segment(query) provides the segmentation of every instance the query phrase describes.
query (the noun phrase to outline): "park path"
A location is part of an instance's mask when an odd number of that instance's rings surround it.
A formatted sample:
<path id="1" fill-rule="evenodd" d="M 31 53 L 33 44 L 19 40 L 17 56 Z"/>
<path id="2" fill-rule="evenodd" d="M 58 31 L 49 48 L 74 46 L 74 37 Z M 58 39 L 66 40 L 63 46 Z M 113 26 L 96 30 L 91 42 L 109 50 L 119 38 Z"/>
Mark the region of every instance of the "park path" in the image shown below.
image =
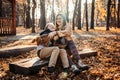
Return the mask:
<path id="1" fill-rule="evenodd" d="M 1 41 L 11 41 L 24 40 L 32 40 L 34 37 L 40 35 L 37 33 L 30 33 L 32 34 L 27 34 L 23 35 L 25 34 L 22 35 L 18 34 L 14 36 L 12 36 L 4 37 L 0 38 Z M 84 37 L 82 38 L 87 37 L 91 38 L 100 37 L 109 37 L 120 36 L 120 34 L 98 34 L 94 33 L 90 34 L 87 33 L 86 35 L 85 33 L 83 34 L 74 32 L 73 35 L 74 37 L 79 38 Z"/>

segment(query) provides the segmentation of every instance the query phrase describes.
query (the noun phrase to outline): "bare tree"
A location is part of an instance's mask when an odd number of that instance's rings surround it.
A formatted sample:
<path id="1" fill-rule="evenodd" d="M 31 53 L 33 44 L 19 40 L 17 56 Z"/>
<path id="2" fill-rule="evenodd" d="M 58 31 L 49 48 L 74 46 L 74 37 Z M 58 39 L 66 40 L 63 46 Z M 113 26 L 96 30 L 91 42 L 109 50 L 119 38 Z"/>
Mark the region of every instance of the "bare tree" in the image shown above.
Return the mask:
<path id="1" fill-rule="evenodd" d="M 81 29 L 81 1 L 83 0 L 79 0 L 78 11 L 78 29 L 82 30 Z"/>
<path id="2" fill-rule="evenodd" d="M 30 0 L 27 0 L 27 5 L 28 3 L 26 10 L 26 28 L 30 28 L 31 27 L 31 23 L 30 10 Z"/>
<path id="3" fill-rule="evenodd" d="M 112 0 L 110 6 L 110 21 L 111 19 L 110 23 L 110 27 L 112 27 L 116 28 L 116 21 L 117 23 L 116 18 L 116 0 Z"/>
<path id="4" fill-rule="evenodd" d="M 85 13 L 86 10 L 84 9 L 82 21 L 82 23 L 81 27 L 85 26 L 84 25 Z M 85 8 L 85 5 L 84 6 Z"/>
<path id="5" fill-rule="evenodd" d="M 110 24 L 110 8 L 111 0 L 108 0 L 107 9 L 107 19 L 106 30 L 109 30 Z"/>
<path id="6" fill-rule="evenodd" d="M 54 6 L 55 0 L 53 0 L 52 5 L 52 20 L 54 24 L 55 22 L 55 13 L 54 8 L 55 4 Z"/>
<path id="7" fill-rule="evenodd" d="M 117 27 L 120 28 L 120 0 L 118 0 L 118 6 L 117 19 Z"/>
<path id="8" fill-rule="evenodd" d="M 90 29 L 94 29 L 94 16 L 95 4 L 95 0 L 92 0 L 92 5 L 91 18 L 91 22 Z"/>
<path id="9" fill-rule="evenodd" d="M 23 18 L 24 22 L 23 20 L 24 24 L 25 29 L 26 27 L 26 18 L 25 20 L 26 14 L 26 6 L 25 2 L 23 2 L 24 12 Z"/>
<path id="10" fill-rule="evenodd" d="M 40 4 L 41 8 L 40 9 L 41 15 L 39 25 L 40 23 L 40 28 L 43 29 L 44 29 L 44 28 L 46 24 L 45 9 L 45 0 L 40 0 Z"/>
<path id="11" fill-rule="evenodd" d="M 0 0 L 0 17 L 2 17 L 2 0 Z"/>
<path id="12" fill-rule="evenodd" d="M 77 6 L 78 0 L 76 0 L 75 6 L 74 10 L 72 23 L 73 23 L 72 25 L 73 27 L 73 31 L 74 29 L 74 21 L 76 13 Z"/>
<path id="13" fill-rule="evenodd" d="M 33 4 L 32 11 L 32 33 L 35 33 L 35 14 L 36 2 L 35 0 L 32 0 Z"/>
<path id="14" fill-rule="evenodd" d="M 87 0 L 86 0 L 85 7 L 86 11 L 85 16 L 86 14 L 86 31 L 89 31 L 88 26 L 88 11 L 87 4 Z"/>
<path id="15" fill-rule="evenodd" d="M 67 0 L 67 4 L 66 9 L 67 13 L 66 14 L 66 19 L 68 23 L 69 21 L 69 0 Z"/>

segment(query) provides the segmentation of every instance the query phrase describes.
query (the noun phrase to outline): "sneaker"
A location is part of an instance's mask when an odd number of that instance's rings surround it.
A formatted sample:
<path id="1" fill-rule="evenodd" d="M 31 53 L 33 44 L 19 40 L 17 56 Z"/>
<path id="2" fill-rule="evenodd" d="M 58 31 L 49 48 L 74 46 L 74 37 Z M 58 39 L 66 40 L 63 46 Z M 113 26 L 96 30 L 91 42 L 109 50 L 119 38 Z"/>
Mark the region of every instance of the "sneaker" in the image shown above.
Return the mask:
<path id="1" fill-rule="evenodd" d="M 51 74 L 55 72 L 55 67 L 48 67 L 48 71 L 47 69 L 48 74 Z"/>
<path id="2" fill-rule="evenodd" d="M 80 70 L 75 66 L 77 65 L 72 65 L 71 68 L 73 73 L 77 75 L 78 74 L 83 71 L 80 69 Z"/>
<path id="3" fill-rule="evenodd" d="M 70 71 L 69 72 L 69 68 L 64 68 L 63 71 L 67 73 L 68 75 Z"/>
<path id="4" fill-rule="evenodd" d="M 81 60 L 78 61 L 78 67 L 79 65 L 80 69 L 82 69 L 82 71 L 90 69 L 89 68 L 89 66 L 88 66 L 84 64 L 83 64 Z"/>

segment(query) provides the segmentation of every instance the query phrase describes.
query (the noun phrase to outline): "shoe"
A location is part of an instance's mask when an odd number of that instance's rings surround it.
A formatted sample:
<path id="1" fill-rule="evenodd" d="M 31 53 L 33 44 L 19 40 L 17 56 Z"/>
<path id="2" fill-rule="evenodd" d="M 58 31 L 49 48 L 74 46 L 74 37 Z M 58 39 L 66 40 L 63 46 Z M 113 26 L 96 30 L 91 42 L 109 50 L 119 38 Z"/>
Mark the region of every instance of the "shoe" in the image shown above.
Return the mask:
<path id="1" fill-rule="evenodd" d="M 73 73 L 76 75 L 82 72 L 82 70 L 77 68 L 76 65 L 72 65 L 71 68 Z"/>
<path id="2" fill-rule="evenodd" d="M 48 71 L 47 69 L 48 74 L 51 74 L 55 72 L 55 67 L 48 67 Z"/>
<path id="3" fill-rule="evenodd" d="M 69 68 L 65 68 L 64 67 L 63 72 L 66 72 L 68 75 L 70 71 Z"/>
<path id="4" fill-rule="evenodd" d="M 78 61 L 78 65 L 80 68 L 78 69 L 82 69 L 82 71 L 90 69 L 89 68 L 89 66 L 88 66 L 84 64 L 83 64 L 81 60 Z"/>

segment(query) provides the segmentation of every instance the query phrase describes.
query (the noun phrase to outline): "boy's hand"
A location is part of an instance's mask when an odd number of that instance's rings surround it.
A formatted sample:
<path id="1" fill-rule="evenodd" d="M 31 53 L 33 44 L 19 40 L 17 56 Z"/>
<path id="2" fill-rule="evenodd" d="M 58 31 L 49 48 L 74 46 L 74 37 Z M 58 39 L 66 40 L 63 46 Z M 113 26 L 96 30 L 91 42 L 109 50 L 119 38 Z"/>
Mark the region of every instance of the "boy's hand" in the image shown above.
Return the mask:
<path id="1" fill-rule="evenodd" d="M 58 35 L 54 36 L 54 38 L 52 39 L 57 40 L 60 38 L 57 36 Z"/>
<path id="2" fill-rule="evenodd" d="M 48 37 L 51 39 L 52 38 L 56 35 L 56 31 L 49 33 Z"/>

